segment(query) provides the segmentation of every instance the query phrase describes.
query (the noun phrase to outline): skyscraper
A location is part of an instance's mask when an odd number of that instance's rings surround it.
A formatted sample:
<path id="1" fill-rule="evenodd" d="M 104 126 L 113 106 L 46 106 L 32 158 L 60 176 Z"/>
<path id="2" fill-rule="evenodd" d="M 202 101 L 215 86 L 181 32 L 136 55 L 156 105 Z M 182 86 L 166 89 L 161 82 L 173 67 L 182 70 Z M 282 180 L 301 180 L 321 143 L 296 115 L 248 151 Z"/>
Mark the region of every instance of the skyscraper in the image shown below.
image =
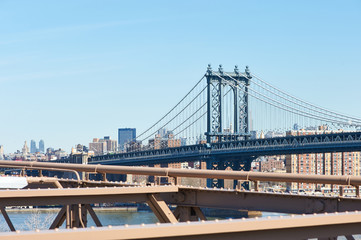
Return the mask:
<path id="1" fill-rule="evenodd" d="M 31 140 L 30 147 L 30 153 L 34 153 L 37 152 L 37 149 L 35 140 Z"/>
<path id="2" fill-rule="evenodd" d="M 39 143 L 39 152 L 44 153 L 45 151 L 44 141 L 42 140 L 40 140 Z"/>
<path id="3" fill-rule="evenodd" d="M 118 131 L 118 141 L 119 149 L 121 150 L 125 150 L 125 144 L 129 143 L 136 140 L 136 129 L 134 128 L 119 128 Z"/>

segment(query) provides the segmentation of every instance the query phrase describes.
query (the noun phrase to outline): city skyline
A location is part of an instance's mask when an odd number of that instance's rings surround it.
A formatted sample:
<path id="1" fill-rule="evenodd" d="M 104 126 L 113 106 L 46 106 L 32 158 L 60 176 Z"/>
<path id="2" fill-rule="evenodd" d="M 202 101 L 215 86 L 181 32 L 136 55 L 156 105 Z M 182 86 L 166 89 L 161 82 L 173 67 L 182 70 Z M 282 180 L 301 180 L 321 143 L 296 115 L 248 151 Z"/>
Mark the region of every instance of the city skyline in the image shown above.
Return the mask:
<path id="1" fill-rule="evenodd" d="M 16 3 L 11 1 L 0 2 L 2 38 L 0 42 L 0 81 L 2 109 L 0 133 L 0 143 L 7 154 L 21 149 L 25 140 L 44 139 L 48 147 L 61 148 L 68 152 L 78 143 L 86 145 L 95 136 L 109 136 L 117 140 L 117 128 L 136 128 L 140 133 L 160 118 L 181 99 L 205 72 L 208 62 L 215 68 L 221 63 L 225 69 L 233 69 L 235 64 L 243 67 L 249 64 L 251 71 L 287 92 L 320 106 L 350 115 L 361 117 L 361 110 L 358 106 L 361 83 L 358 71 L 361 61 L 360 33 L 357 29 L 361 21 L 359 0 L 345 3 L 324 1 L 295 3 L 280 1 L 254 3 L 243 1 L 210 2 L 206 1 L 170 3 L 163 1 L 149 2 L 135 3 L 109 1 L 105 4 L 93 1 L 67 1 L 56 3 L 41 1 Z M 32 106 L 34 102 L 40 103 L 35 110 Z"/>

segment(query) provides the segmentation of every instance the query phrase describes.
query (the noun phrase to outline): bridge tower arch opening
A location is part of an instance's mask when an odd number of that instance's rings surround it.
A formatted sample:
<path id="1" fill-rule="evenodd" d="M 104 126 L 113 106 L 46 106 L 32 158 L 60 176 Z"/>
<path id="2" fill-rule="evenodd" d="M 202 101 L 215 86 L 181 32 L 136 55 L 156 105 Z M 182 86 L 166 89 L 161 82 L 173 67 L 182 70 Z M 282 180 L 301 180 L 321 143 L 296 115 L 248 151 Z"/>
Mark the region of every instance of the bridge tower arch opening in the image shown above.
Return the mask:
<path id="1" fill-rule="evenodd" d="M 250 81 L 252 77 L 247 65 L 244 73 L 240 73 L 237 64 L 233 72 L 224 72 L 221 64 L 219 66 L 218 71 L 213 71 L 210 64 L 209 64 L 205 75 L 207 80 L 207 131 L 205 134 L 207 137 L 207 143 L 227 141 L 233 141 L 246 139 L 250 136 L 249 131 L 249 118 L 248 95 L 248 86 L 250 85 Z M 229 117 L 225 113 L 225 96 L 229 93 L 224 91 L 228 86 L 233 94 L 232 101 L 232 109 L 230 115 L 233 119 L 231 123 L 232 127 L 229 131 L 225 131 L 225 117 Z"/>

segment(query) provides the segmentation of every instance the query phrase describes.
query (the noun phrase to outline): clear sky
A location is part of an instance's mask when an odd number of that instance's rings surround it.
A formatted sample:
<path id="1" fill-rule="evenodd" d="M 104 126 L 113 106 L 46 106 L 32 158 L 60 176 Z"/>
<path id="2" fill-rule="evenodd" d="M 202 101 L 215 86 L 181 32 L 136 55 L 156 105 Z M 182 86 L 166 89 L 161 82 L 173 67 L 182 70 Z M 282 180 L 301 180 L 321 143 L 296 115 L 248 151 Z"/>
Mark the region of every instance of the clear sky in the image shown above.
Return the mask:
<path id="1" fill-rule="evenodd" d="M 337 1 L 261 1 L 186 1 L 92 1 L 88 0 L 36 1 L 0 0 L 0 143 L 7 153 L 20 149 L 25 141 L 44 139 L 46 147 L 62 148 L 67 151 L 76 144 L 87 144 L 95 137 L 110 136 L 117 139 L 117 127 L 135 127 L 140 132 L 157 120 L 185 95 L 188 90 L 200 79 L 210 62 L 215 69 L 221 62 L 225 70 L 232 71 L 236 63 L 242 69 L 248 64 L 252 72 L 285 91 L 315 104 L 346 114 L 361 117 L 361 75 L 361 0 Z"/>

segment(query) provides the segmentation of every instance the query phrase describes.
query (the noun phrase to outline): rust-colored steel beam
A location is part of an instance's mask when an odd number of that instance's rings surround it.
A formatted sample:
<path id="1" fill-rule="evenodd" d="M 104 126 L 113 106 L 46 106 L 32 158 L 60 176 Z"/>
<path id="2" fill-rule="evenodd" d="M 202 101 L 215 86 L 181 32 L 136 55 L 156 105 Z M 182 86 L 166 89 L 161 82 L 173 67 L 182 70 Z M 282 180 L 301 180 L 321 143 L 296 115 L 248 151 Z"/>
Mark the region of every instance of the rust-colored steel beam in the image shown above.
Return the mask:
<path id="1" fill-rule="evenodd" d="M 3 216 L 9 227 L 11 231 L 15 231 L 14 225 L 12 223 L 4 207 L 5 206 L 0 206 L 0 210 Z"/>
<path id="2" fill-rule="evenodd" d="M 0 206 L 29 206 L 50 205 L 89 204 L 95 203 L 128 202 L 145 202 L 149 200 L 147 194 L 154 194 L 167 192 L 171 193 L 178 192 L 178 186 L 148 186 L 146 187 L 122 187 L 100 188 L 85 188 L 53 189 L 39 189 L 17 190 L 7 190 L 1 191 L 0 202 Z"/>
<path id="3" fill-rule="evenodd" d="M 303 214 L 330 212 L 338 212 L 353 211 L 357 210 L 361 211 L 361 198 L 337 197 L 330 197 L 326 196 L 289 194 L 279 193 L 271 193 L 248 191 L 244 191 L 221 189 L 194 188 L 190 187 L 179 186 L 179 193 L 161 193 L 160 196 L 167 204 L 188 207 L 214 208 L 219 209 L 245 210 L 286 213 Z"/>
<path id="4" fill-rule="evenodd" d="M 7 190 L 1 191 L 0 206 L 28 206 L 51 205 L 86 204 L 120 202 L 149 202 L 148 194 L 159 194 L 160 198 L 167 204 L 185 207 L 217 208 L 218 209 L 251 210 L 299 214 L 306 213 L 339 212 L 361 210 L 361 198 L 315 196 L 274 193 L 269 193 L 220 189 L 195 188 L 169 185 L 171 186 L 145 186 L 141 187 L 93 188 L 47 189 L 13 190 Z"/>
<path id="5" fill-rule="evenodd" d="M 45 184 L 49 183 L 56 187 L 57 188 L 63 188 L 63 187 L 59 181 L 59 179 L 58 178 L 50 177 L 27 177 L 26 179 L 29 185 L 30 184 L 36 184 L 34 183 L 41 184 Z"/>
<path id="6" fill-rule="evenodd" d="M 210 178 L 258 181 L 294 182 L 327 184 L 348 185 L 358 186 L 361 185 L 361 177 L 357 176 L 351 176 L 347 175 L 343 176 L 331 175 L 310 175 L 302 174 L 280 173 L 263 173 L 257 172 L 235 171 L 203 170 L 174 169 L 170 168 L 133 167 L 119 166 L 95 165 L 72 164 L 60 163 L 36 162 L 0 161 L 0 165 L 6 167 L 28 167 L 41 169 L 42 168 L 65 169 L 84 172 L 100 173 L 123 174 L 149 175 L 156 176 L 181 177 Z"/>
<path id="7" fill-rule="evenodd" d="M 149 206 L 152 210 L 153 212 L 161 223 L 175 223 L 178 221 L 177 220 L 167 205 L 159 196 L 159 194 L 148 194 L 148 198 L 149 200 L 147 202 Z"/>
<path id="8" fill-rule="evenodd" d="M 50 188 L 57 187 L 55 188 L 77 187 L 114 187 L 114 186 L 118 187 L 123 186 L 127 187 L 134 186 L 140 186 L 140 184 L 133 184 L 121 182 L 100 181 L 88 180 L 82 180 L 80 181 L 72 179 L 65 179 L 53 177 L 26 177 L 28 184 L 29 185 L 24 188 L 30 188 L 34 189 L 41 188 Z"/>
<path id="9" fill-rule="evenodd" d="M 50 239 L 54 240 L 75 239 L 99 240 L 120 239 L 159 239 L 166 240 L 185 239 L 189 240 L 202 239 L 212 240 L 225 239 L 250 239 L 255 240 L 274 239 L 283 240 L 294 239 L 327 238 L 337 236 L 349 236 L 361 233 L 360 227 L 361 221 L 361 214 L 357 212 L 352 213 L 310 215 L 300 216 L 278 217 L 267 219 L 222 220 L 168 224 L 155 224 L 131 226 L 91 228 L 83 229 L 64 229 L 10 233 L 0 233 L 0 240 L 16 239 L 21 240 L 46 240 Z"/>

